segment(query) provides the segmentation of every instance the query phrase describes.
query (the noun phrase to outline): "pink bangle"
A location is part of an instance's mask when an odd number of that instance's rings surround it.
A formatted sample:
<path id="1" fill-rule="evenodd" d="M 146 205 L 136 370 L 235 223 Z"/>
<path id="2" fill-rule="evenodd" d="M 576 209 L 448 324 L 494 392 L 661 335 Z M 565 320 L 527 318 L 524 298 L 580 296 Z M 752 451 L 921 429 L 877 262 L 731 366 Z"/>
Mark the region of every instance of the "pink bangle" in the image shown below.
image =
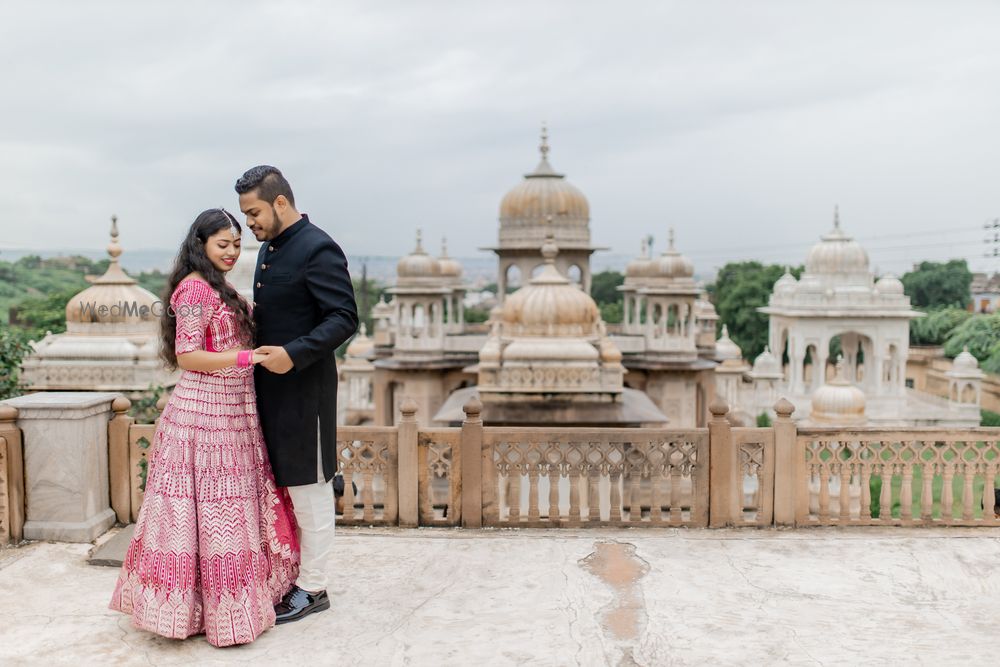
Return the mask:
<path id="1" fill-rule="evenodd" d="M 237 366 L 241 368 L 246 368 L 251 366 L 253 350 L 240 350 L 237 355 Z"/>

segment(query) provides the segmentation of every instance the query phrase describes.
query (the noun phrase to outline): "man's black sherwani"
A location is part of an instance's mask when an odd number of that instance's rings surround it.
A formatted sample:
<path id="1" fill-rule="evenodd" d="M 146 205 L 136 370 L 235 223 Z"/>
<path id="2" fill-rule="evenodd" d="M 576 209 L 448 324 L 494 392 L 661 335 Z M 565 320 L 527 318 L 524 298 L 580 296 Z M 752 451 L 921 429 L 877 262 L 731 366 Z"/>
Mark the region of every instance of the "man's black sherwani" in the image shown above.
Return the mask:
<path id="1" fill-rule="evenodd" d="M 322 468 L 325 479 L 330 480 L 337 468 L 336 454 L 337 376 L 335 350 L 355 333 L 358 323 L 357 307 L 346 258 L 338 244 L 304 216 L 262 247 L 258 255 L 254 281 L 256 345 L 284 346 L 295 366 L 287 374 L 274 374 L 258 364 L 254 373 L 260 419 L 272 467 L 278 486 L 298 486 L 317 482 L 317 438 L 322 452 Z"/>

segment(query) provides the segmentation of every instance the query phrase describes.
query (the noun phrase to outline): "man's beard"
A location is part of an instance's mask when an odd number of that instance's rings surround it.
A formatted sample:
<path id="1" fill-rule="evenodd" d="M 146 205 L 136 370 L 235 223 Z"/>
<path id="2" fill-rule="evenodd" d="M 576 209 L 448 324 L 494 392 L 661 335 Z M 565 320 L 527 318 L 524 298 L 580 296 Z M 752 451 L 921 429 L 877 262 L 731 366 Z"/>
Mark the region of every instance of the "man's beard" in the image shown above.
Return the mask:
<path id="1" fill-rule="evenodd" d="M 272 212 L 272 221 L 267 225 L 261 225 L 260 228 L 264 235 L 259 241 L 269 241 L 274 239 L 278 234 L 281 224 L 278 218 L 276 210 L 271 203 L 270 208 Z"/>

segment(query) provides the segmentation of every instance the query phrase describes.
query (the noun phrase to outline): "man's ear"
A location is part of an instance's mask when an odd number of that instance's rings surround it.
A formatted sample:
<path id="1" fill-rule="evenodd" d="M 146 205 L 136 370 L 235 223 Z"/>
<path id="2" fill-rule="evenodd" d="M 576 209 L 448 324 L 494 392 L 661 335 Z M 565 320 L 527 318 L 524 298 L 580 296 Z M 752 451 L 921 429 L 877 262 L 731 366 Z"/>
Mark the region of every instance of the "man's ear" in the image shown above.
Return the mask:
<path id="1" fill-rule="evenodd" d="M 287 199 L 284 195 L 279 194 L 274 201 L 274 208 L 284 210 L 290 205 Z"/>

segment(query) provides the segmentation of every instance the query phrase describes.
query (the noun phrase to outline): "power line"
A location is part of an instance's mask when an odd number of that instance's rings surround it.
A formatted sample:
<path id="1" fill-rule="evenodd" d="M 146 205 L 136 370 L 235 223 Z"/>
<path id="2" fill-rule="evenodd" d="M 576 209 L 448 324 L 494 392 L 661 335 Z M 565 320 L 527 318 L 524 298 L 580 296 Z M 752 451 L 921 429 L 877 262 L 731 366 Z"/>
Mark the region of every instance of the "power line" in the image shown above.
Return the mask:
<path id="1" fill-rule="evenodd" d="M 785 248 L 796 248 L 811 247 L 821 239 L 815 237 L 808 240 L 752 246 L 739 246 L 703 248 L 690 250 L 686 249 L 680 249 L 684 255 L 691 256 L 750 250 L 761 250 Z M 881 240 L 895 238 L 910 238 L 918 236 L 943 235 L 951 235 L 976 232 L 982 233 L 983 229 L 980 225 L 973 227 L 943 228 L 910 232 L 903 232 L 854 238 L 857 242 Z"/>

